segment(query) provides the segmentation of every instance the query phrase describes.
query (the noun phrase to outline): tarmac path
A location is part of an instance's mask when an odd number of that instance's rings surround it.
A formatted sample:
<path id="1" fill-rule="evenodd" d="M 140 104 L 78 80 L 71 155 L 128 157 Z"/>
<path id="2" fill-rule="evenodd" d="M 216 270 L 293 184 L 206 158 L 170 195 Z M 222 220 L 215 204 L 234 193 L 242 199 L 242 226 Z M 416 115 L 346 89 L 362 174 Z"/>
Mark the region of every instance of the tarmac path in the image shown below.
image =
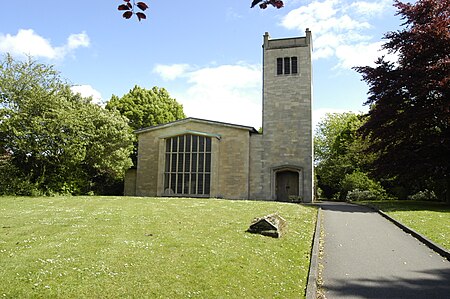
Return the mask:
<path id="1" fill-rule="evenodd" d="M 422 243 L 393 224 L 377 213 L 368 208 L 345 203 L 325 202 L 318 204 L 322 207 L 324 236 L 323 258 L 320 262 L 323 266 L 322 277 L 323 281 L 322 292 L 326 299 L 343 298 L 437 298 L 450 299 L 450 262 L 430 249 Z"/>

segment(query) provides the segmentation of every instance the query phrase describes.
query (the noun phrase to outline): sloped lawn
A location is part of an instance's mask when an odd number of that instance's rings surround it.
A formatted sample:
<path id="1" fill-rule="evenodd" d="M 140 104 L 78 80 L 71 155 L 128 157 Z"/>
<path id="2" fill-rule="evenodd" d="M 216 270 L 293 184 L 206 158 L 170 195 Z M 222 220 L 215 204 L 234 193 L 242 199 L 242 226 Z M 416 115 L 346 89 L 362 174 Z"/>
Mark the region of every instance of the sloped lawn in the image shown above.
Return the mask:
<path id="1" fill-rule="evenodd" d="M 298 298 L 304 296 L 316 213 L 316 207 L 272 202 L 201 199 L 108 197 L 54 197 L 44 198 L 0 197 L 0 298 L 113 298 L 117 297 L 158 298 Z M 245 233 L 253 217 L 263 216 L 276 211 L 288 221 L 288 233 L 282 238 L 278 239 Z"/>
<path id="2" fill-rule="evenodd" d="M 450 251 L 450 205 L 442 203 L 436 202 L 404 201 L 375 201 L 373 202 L 366 202 L 366 203 L 377 207 L 405 225 L 425 236 L 429 239 Z"/>

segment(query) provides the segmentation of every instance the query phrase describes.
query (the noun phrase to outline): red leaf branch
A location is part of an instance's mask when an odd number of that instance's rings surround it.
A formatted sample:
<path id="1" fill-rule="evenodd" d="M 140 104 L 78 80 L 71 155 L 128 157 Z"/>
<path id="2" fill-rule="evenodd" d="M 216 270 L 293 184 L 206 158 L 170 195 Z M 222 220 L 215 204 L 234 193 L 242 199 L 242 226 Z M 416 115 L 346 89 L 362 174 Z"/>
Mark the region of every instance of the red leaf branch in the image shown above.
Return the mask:
<path id="1" fill-rule="evenodd" d="M 251 8 L 259 4 L 259 6 L 261 9 L 265 9 L 269 6 L 267 5 L 272 5 L 272 6 L 277 8 L 278 9 L 282 8 L 284 5 L 283 1 L 279 0 L 253 0 L 252 5 L 251 3 Z"/>
<path id="2" fill-rule="evenodd" d="M 142 19 L 146 19 L 146 16 L 147 15 L 140 11 L 146 11 L 149 7 L 145 2 L 140 2 L 142 1 L 135 3 L 135 1 L 133 0 L 132 4 L 131 2 L 130 4 L 130 0 L 122 0 L 126 3 L 118 6 L 118 10 L 121 11 L 125 11 L 122 16 L 126 19 L 130 19 L 133 15 L 137 15 L 136 16 L 140 22 Z M 136 8 L 136 7 L 140 10 L 139 12 L 135 12 Z"/>

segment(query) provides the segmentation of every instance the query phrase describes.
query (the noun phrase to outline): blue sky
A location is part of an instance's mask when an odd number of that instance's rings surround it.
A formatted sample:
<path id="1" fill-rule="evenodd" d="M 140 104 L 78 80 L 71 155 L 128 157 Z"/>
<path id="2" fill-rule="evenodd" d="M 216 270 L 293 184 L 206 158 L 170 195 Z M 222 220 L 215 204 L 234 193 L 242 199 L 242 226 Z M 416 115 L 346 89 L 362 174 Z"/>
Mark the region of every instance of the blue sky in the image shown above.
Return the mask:
<path id="1" fill-rule="evenodd" d="M 251 0 L 205 1 L 186 1 L 148 0 L 147 20 L 139 22 L 134 18 L 130 20 L 123 19 L 116 7 L 124 1 L 114 0 L 69 0 L 65 1 L 43 0 L 21 0 L 19 6 L 11 6 L 9 10 L 4 9 L 0 23 L 0 53 L 10 53 L 18 59 L 23 58 L 25 53 L 44 63 L 52 64 L 82 95 L 92 95 L 96 101 L 108 101 L 112 94 L 122 96 L 136 84 L 147 89 L 156 86 L 166 88 L 171 96 L 183 104 L 185 113 L 189 116 L 253 126 L 258 129 L 261 125 L 261 71 L 263 34 L 268 31 L 272 38 L 303 36 L 306 28 L 310 28 L 313 38 L 314 108 L 313 112 L 315 123 L 327 112 L 366 111 L 367 107 L 363 106 L 368 88 L 351 66 L 370 65 L 381 54 L 380 49 L 383 33 L 400 29 L 401 20 L 396 16 L 392 0 L 285 0 L 285 7 L 278 10 L 271 7 L 265 10 L 257 8 L 249 9 Z"/>

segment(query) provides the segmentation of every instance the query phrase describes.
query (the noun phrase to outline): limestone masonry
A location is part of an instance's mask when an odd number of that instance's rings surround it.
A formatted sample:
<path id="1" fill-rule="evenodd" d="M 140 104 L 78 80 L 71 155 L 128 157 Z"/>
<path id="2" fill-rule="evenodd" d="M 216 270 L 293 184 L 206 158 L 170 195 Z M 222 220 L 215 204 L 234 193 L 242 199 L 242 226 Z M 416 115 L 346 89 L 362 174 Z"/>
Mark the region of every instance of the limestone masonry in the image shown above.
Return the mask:
<path id="1" fill-rule="evenodd" d="M 263 133 L 259 133 L 255 128 L 233 124 L 194 118 L 189 118 L 157 126 L 145 128 L 136 131 L 139 140 L 137 169 L 128 170 L 125 180 L 125 195 L 156 196 L 211 197 L 233 199 L 245 199 L 312 202 L 313 198 L 312 91 L 312 64 L 311 60 L 312 44 L 311 32 L 307 28 L 305 37 L 271 39 L 268 33 L 264 34 L 263 53 Z"/>

